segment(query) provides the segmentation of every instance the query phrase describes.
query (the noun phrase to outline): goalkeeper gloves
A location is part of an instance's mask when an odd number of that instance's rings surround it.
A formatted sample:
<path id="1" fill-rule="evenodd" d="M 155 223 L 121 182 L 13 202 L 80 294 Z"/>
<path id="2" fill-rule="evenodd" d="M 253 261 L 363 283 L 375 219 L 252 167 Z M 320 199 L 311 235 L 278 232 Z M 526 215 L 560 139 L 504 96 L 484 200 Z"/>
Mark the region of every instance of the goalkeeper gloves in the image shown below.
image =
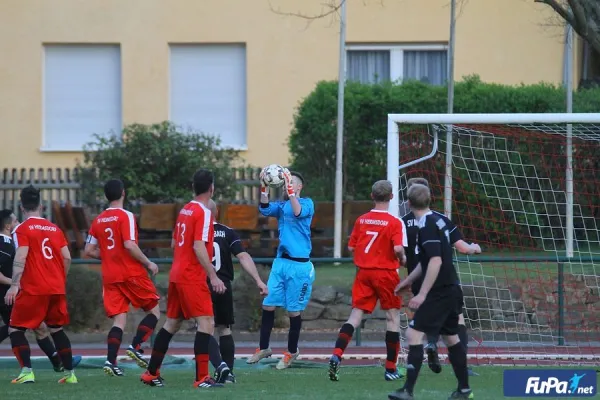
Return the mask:
<path id="1" fill-rule="evenodd" d="M 287 168 L 284 168 L 284 174 L 283 172 L 285 183 L 285 185 L 288 197 L 292 197 L 295 196 L 295 192 L 293 188 L 292 181 L 292 176 L 290 172 Z"/>
<path id="2" fill-rule="evenodd" d="M 260 174 L 259 176 L 260 184 L 260 190 L 261 196 L 263 195 L 268 197 L 269 195 L 269 187 L 264 181 L 264 177 L 265 169 L 263 169 Z"/>

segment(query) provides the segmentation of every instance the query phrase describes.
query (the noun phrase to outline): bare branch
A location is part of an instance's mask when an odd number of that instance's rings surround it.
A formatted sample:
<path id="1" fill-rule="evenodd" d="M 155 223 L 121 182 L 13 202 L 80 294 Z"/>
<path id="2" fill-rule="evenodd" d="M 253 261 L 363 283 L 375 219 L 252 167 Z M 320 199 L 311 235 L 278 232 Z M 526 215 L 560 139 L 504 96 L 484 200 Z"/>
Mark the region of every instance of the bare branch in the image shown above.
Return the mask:
<path id="1" fill-rule="evenodd" d="M 458 19 L 461 15 L 462 17 L 463 12 L 466 7 L 466 6 L 469 1 L 470 0 L 458 0 L 457 3 L 457 13 L 456 18 Z"/>
<path id="2" fill-rule="evenodd" d="M 577 25 L 579 26 L 579 34 L 584 37 L 588 37 L 588 27 L 586 15 L 585 11 L 582 6 L 580 0 L 568 0 L 568 4 L 569 4 L 575 20 Z"/>
<path id="3" fill-rule="evenodd" d="M 590 44 L 595 51 L 600 52 L 600 33 L 598 29 L 600 10 L 600 6 L 596 0 L 534 0 L 534 2 L 545 4 L 550 6 L 562 20 L 566 21 L 580 36 Z"/>
<path id="4" fill-rule="evenodd" d="M 322 3 L 321 12 L 317 14 L 305 14 L 301 12 L 284 12 L 279 10 L 275 10 L 269 0 L 269 4 L 271 11 L 279 15 L 286 16 L 292 16 L 300 18 L 307 20 L 312 20 L 321 19 L 329 16 L 333 16 L 338 14 L 338 12 L 342 6 L 347 0 L 339 0 L 339 4 L 337 0 L 328 0 L 328 3 Z"/>
<path id="5" fill-rule="evenodd" d="M 576 22 L 573 17 L 566 8 L 559 4 L 557 0 L 534 0 L 534 2 L 548 5 L 566 21 L 570 24 L 575 28 Z"/>

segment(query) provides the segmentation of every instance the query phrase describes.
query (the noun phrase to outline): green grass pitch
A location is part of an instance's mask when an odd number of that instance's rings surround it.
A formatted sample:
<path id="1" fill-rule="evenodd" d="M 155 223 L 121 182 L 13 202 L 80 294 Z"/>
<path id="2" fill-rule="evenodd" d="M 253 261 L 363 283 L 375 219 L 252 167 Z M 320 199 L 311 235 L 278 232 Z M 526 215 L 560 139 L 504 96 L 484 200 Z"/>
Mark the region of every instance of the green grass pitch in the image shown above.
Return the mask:
<path id="1" fill-rule="evenodd" d="M 142 369 L 126 369 L 124 378 L 116 378 L 105 376 L 101 369 L 77 369 L 78 385 L 59 385 L 57 381 L 60 375 L 46 368 L 34 369 L 36 376 L 36 383 L 23 385 L 10 385 L 10 380 L 18 373 L 18 369 L 4 364 L 0 369 L 1 398 L 14 399 L 74 400 L 145 399 L 176 400 L 202 398 L 218 399 L 269 400 L 320 399 L 329 400 L 370 399 L 387 399 L 387 394 L 403 384 L 403 380 L 387 383 L 383 378 L 383 369 L 377 366 L 365 367 L 346 367 L 341 369 L 340 382 L 330 382 L 327 377 L 326 365 L 309 368 L 292 368 L 288 370 L 279 371 L 272 368 L 240 366 L 236 373 L 238 383 L 217 389 L 204 390 L 194 389 L 192 385 L 194 369 L 178 369 L 164 368 L 162 374 L 166 381 L 166 386 L 162 388 L 145 387 L 138 379 Z M 445 400 L 456 386 L 455 378 L 450 367 L 445 365 L 441 375 L 434 375 L 424 364 L 415 392 L 415 398 L 419 400 Z M 486 366 L 476 368 L 481 375 L 470 380 L 476 399 L 502 399 L 502 378 L 503 368 Z"/>

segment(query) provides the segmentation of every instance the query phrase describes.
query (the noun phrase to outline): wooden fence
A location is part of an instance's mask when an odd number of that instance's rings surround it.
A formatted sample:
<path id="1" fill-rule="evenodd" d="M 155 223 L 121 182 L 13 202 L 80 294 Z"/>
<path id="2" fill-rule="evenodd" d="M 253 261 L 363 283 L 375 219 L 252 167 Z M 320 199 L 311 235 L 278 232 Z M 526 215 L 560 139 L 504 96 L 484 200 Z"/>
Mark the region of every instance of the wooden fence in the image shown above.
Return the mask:
<path id="1" fill-rule="evenodd" d="M 10 208 L 21 218 L 19 207 L 19 194 L 21 189 L 31 184 L 41 189 L 42 203 L 45 208 L 46 216 L 52 219 L 52 209 L 51 204 L 54 199 L 61 204 L 68 202 L 75 206 L 87 206 L 92 213 L 99 211 L 101 204 L 82 204 L 82 198 L 80 185 L 78 181 L 78 170 L 66 168 L 22 168 L 20 169 L 4 169 L 0 174 L 0 208 Z M 260 194 L 258 177 L 261 169 L 251 168 L 240 168 L 235 170 L 235 177 L 239 188 L 234 198 L 230 202 L 244 204 L 258 202 Z"/>

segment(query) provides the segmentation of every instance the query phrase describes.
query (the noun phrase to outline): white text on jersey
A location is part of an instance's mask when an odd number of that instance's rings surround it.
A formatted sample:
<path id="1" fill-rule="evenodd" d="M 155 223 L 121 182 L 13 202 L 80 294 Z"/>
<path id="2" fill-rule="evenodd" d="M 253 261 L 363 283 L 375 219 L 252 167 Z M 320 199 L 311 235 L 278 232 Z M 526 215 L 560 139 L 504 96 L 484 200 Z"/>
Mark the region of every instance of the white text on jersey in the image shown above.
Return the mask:
<path id="1" fill-rule="evenodd" d="M 383 226 L 387 226 L 389 223 L 389 221 L 385 220 L 367 219 L 363 219 L 365 218 L 359 220 L 360 224 L 375 225 Z"/>
<path id="2" fill-rule="evenodd" d="M 54 232 L 57 231 L 57 228 L 53 226 L 37 225 L 29 225 L 29 229 L 32 230 L 52 231 Z"/>
<path id="3" fill-rule="evenodd" d="M 110 217 L 99 218 L 95 221 L 97 221 L 97 223 L 104 223 L 115 222 L 119 220 L 118 216 L 112 216 Z"/>

